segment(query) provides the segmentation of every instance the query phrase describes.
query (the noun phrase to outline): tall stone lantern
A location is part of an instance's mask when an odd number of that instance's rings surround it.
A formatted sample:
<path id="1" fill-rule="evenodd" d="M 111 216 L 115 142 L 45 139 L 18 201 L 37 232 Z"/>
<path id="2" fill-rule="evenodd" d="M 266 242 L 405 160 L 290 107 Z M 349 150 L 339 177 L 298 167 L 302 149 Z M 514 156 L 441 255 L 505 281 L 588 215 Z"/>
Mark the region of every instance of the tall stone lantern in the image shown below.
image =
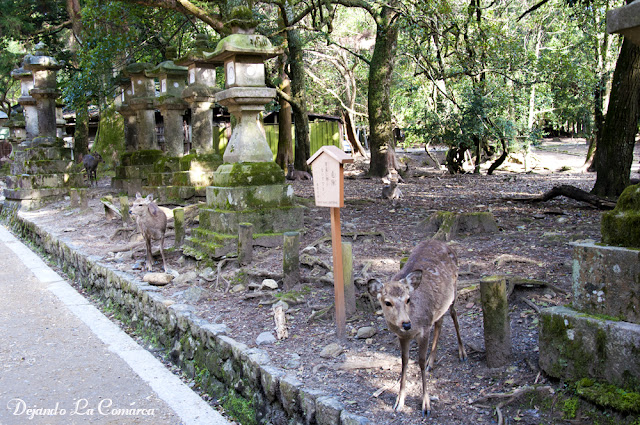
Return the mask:
<path id="1" fill-rule="evenodd" d="M 119 89 L 119 95 L 116 100 L 116 111 L 123 117 L 124 123 L 125 150 L 128 152 L 134 152 L 137 148 L 137 112 L 130 106 L 130 102 L 133 96 L 131 78 L 126 76 L 124 72 L 121 72 L 118 77 Z"/>
<path id="2" fill-rule="evenodd" d="M 276 89 L 266 87 L 265 80 L 265 69 L 264 60 L 277 56 L 282 52 L 273 47 L 270 42 L 265 36 L 254 34 L 254 28 L 250 26 L 251 21 L 236 19 L 228 24 L 234 33 L 220 41 L 215 51 L 210 55 L 204 56 L 224 63 L 225 79 L 225 90 L 217 93 L 216 98 L 217 102 L 227 107 L 229 111 L 236 119 L 237 123 L 233 131 L 223 157 L 224 163 L 251 162 L 273 162 L 273 154 L 266 140 L 266 136 L 260 115 L 264 110 L 264 106 L 273 100 L 276 94 Z M 242 26 L 243 22 L 249 25 Z"/>
<path id="3" fill-rule="evenodd" d="M 182 93 L 182 98 L 189 103 L 191 110 L 192 150 L 199 154 L 220 153 L 216 135 L 214 135 L 212 106 L 215 102 L 215 95 L 220 89 L 216 87 L 216 68 L 222 65 L 221 62 L 205 58 L 205 52 L 209 50 L 207 34 L 197 34 L 195 44 L 195 48 L 189 51 L 182 57 L 176 60 L 175 64 L 188 67 L 188 85 Z"/>
<path id="4" fill-rule="evenodd" d="M 23 62 L 24 69 L 32 72 L 33 76 L 34 87 L 28 92 L 36 101 L 36 107 L 38 134 L 36 138 L 32 141 L 32 145 L 44 143 L 51 143 L 55 141 L 56 133 L 56 98 L 61 94 L 57 88 L 56 73 L 62 67 L 56 59 L 46 54 L 46 47 L 44 43 L 40 43 L 35 46 L 35 51 L 33 55 L 26 55 Z"/>
<path id="5" fill-rule="evenodd" d="M 273 154 L 268 144 L 260 114 L 268 103 L 273 100 L 277 91 L 266 87 L 264 60 L 278 55 L 280 51 L 272 46 L 266 37 L 254 33 L 255 22 L 251 18 L 251 10 L 246 7 L 240 7 L 231 12 L 234 17 L 228 24 L 233 33 L 219 42 L 214 52 L 210 54 L 205 53 L 205 58 L 224 63 L 225 79 L 225 90 L 216 93 L 216 101 L 226 107 L 237 121 L 223 156 L 224 163 L 213 173 L 212 184 L 206 191 L 206 207 L 200 209 L 200 227 L 188 238 L 184 253 L 199 258 L 211 257 L 215 258 L 237 249 L 238 230 L 241 223 L 251 223 L 253 227 L 253 241 L 254 245 L 273 246 L 281 244 L 284 232 L 302 229 L 303 212 L 301 207 L 294 205 L 292 186 L 285 184 L 284 172 L 273 160 Z"/>
<path id="6" fill-rule="evenodd" d="M 177 51 L 175 47 L 168 47 L 166 56 L 168 60 L 161 63 L 157 66 L 145 72 L 146 77 L 157 78 L 160 83 L 160 96 L 156 98 L 154 104 L 161 111 L 164 121 L 165 153 L 171 157 L 181 157 L 184 153 L 184 146 L 183 115 L 188 106 L 186 102 L 182 99 L 182 93 L 185 87 L 185 83 L 187 76 L 187 68 L 175 64 L 172 59 L 176 59 Z"/>
<path id="7" fill-rule="evenodd" d="M 137 118 L 137 150 L 159 150 L 157 139 L 155 119 L 155 108 L 154 104 L 155 96 L 155 84 L 154 79 L 147 76 L 145 72 L 154 66 L 148 63 L 135 63 L 128 65 L 125 69 L 125 75 L 129 77 L 131 81 L 131 98 L 128 105 L 136 112 Z"/>
<path id="8" fill-rule="evenodd" d="M 33 76 L 32 72 L 24 69 L 24 66 L 11 71 L 11 76 L 15 79 L 20 81 L 21 91 L 21 95 L 18 100 L 18 102 L 23 108 L 25 127 L 24 129 L 26 132 L 22 139 L 28 138 L 30 140 L 37 136 L 38 132 L 38 122 L 36 104 L 36 100 L 29 94 L 30 90 L 34 88 Z"/>

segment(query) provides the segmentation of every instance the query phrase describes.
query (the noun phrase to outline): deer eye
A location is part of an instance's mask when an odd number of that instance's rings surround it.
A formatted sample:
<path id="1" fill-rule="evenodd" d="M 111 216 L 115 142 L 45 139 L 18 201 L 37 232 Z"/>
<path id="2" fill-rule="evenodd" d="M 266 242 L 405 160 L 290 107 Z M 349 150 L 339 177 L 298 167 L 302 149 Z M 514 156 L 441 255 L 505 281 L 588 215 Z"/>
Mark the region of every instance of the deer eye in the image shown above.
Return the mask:
<path id="1" fill-rule="evenodd" d="M 406 304 L 410 304 L 411 299 L 409 297 L 406 302 Z"/>
<path id="2" fill-rule="evenodd" d="M 389 301 L 385 301 L 385 305 L 389 307 L 393 306 L 391 305 L 393 304 Z"/>

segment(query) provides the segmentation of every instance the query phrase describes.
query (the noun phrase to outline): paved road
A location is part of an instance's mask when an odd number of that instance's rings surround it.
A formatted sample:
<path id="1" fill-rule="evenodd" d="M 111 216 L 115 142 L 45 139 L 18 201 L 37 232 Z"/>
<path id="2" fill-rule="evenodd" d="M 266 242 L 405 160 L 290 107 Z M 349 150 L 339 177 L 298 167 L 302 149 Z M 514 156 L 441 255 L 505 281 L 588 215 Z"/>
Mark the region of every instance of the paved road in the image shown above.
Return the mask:
<path id="1" fill-rule="evenodd" d="M 202 424 L 213 425 L 229 423 L 167 369 L 155 358 L 105 317 L 37 256 L 0 225 L 0 425 L 47 424 Z"/>

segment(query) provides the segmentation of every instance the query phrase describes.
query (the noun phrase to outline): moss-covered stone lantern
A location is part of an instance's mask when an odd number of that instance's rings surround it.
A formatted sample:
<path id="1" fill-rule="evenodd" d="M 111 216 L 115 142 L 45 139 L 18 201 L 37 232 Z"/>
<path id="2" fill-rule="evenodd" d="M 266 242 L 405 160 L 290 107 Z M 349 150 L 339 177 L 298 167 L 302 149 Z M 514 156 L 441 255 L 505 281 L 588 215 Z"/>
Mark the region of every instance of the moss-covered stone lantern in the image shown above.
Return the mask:
<path id="1" fill-rule="evenodd" d="M 118 75 L 119 95 L 115 100 L 116 110 L 123 118 L 124 126 L 125 151 L 132 152 L 137 149 L 137 112 L 129 105 L 133 95 L 131 79 L 123 71 Z"/>
<path id="2" fill-rule="evenodd" d="M 157 139 L 155 119 L 155 108 L 154 104 L 155 96 L 155 84 L 154 79 L 147 76 L 145 71 L 153 68 L 153 65 L 148 63 L 135 63 L 128 65 L 125 69 L 125 75 L 131 79 L 131 98 L 128 105 L 137 113 L 137 141 L 136 145 L 138 150 L 159 150 Z"/>
<path id="3" fill-rule="evenodd" d="M 225 90 L 216 93 L 216 101 L 226 107 L 237 121 L 223 156 L 224 163 L 213 173 L 212 184 L 206 191 L 207 206 L 200 209 L 200 225 L 187 240 L 187 245 L 182 252 L 197 258 L 216 257 L 237 250 L 238 230 L 241 223 L 253 224 L 254 245 L 272 246 L 281 244 L 284 232 L 302 229 L 303 215 L 302 208 L 293 204 L 293 189 L 285 183 L 283 170 L 273 161 L 273 154 L 268 144 L 260 115 L 264 108 L 275 96 L 275 89 L 265 87 L 265 75 L 264 60 L 278 55 L 280 51 L 272 46 L 265 36 L 254 34 L 255 21 L 251 20 L 251 11 L 245 6 L 232 11 L 233 18 L 228 24 L 232 31 L 231 35 L 221 40 L 213 53 L 204 55 L 207 59 L 223 63 L 225 74 Z"/>
<path id="4" fill-rule="evenodd" d="M 160 110 L 163 117 L 164 123 L 165 155 L 172 157 L 181 157 L 184 153 L 184 135 L 183 118 L 185 110 L 188 106 L 186 102 L 182 99 L 182 93 L 184 89 L 187 76 L 187 68 L 185 67 L 176 65 L 173 61 L 176 57 L 177 50 L 173 47 L 168 47 L 166 55 L 168 60 L 149 70 L 145 70 L 145 75 L 150 78 L 157 78 L 160 83 L 160 96 L 155 99 L 154 106 Z"/>
<path id="5" fill-rule="evenodd" d="M 37 137 L 34 138 L 31 144 L 36 145 L 40 143 L 54 143 L 56 135 L 56 98 L 61 94 L 57 88 L 56 73 L 62 66 L 54 57 L 47 55 L 47 50 L 44 43 L 40 43 L 35 46 L 35 51 L 33 55 L 26 55 L 23 62 L 24 69 L 33 73 L 34 87 L 28 92 L 36 101 L 36 108 L 38 132 Z"/>
<path id="6" fill-rule="evenodd" d="M 182 57 L 176 60 L 175 64 L 188 67 L 188 86 L 182 91 L 182 98 L 189 103 L 191 110 L 191 150 L 198 154 L 204 154 L 219 153 L 219 136 L 214 132 L 212 107 L 215 103 L 215 95 L 220 89 L 216 87 L 216 68 L 223 64 L 219 61 L 205 58 L 205 53 L 214 50 L 209 47 L 208 36 L 204 34 L 197 34 L 195 44 L 195 48 L 189 51 Z"/>
<path id="7" fill-rule="evenodd" d="M 38 135 L 38 119 L 36 105 L 36 100 L 29 94 L 30 90 L 34 88 L 33 76 L 32 72 L 24 69 L 24 66 L 11 71 L 11 76 L 15 79 L 20 81 L 21 90 L 21 94 L 17 101 L 23 108 L 23 117 L 25 134 L 20 138 L 23 139 L 28 138 L 30 141 Z"/>

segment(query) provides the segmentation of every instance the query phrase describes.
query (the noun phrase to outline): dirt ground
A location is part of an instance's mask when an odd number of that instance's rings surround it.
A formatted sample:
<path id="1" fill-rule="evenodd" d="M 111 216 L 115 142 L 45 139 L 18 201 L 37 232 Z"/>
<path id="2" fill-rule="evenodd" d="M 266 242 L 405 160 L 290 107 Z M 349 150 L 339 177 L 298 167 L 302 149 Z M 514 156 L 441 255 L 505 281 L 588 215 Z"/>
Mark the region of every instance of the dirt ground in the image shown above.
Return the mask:
<path id="1" fill-rule="evenodd" d="M 583 139 L 548 140 L 532 152 L 526 173 L 522 164 L 513 161 L 491 175 L 453 175 L 426 165 L 425 152 L 400 152 L 398 157 L 410 167 L 400 188 L 404 196 L 395 204 L 381 198 L 381 180 L 363 178 L 364 164 L 357 162 L 346 169 L 345 190 L 346 205 L 341 211 L 343 240 L 352 243 L 359 310 L 347 320 L 347 340 L 339 344 L 343 352 L 334 357 L 320 357 L 321 350 L 336 340 L 333 313 L 317 314 L 333 304 L 332 276 L 326 266 L 332 264 L 329 209 L 314 207 L 312 182 L 292 182 L 300 203 L 306 206 L 301 248 L 317 260 L 313 266 L 303 265 L 301 282 L 290 292 L 259 290 L 264 277 L 278 278 L 282 271 L 281 248 L 255 248 L 253 262 L 241 270 L 233 259 L 225 262 L 218 279 L 217 268 L 198 269 L 196 263 L 175 250 L 168 253 L 168 266 L 178 273 L 176 280 L 161 289 L 164 297 L 194 305 L 200 318 L 225 324 L 231 329 L 230 336 L 252 347 L 262 332 L 274 333 L 273 303 L 283 298 L 287 303 L 288 338 L 260 347 L 268 351 L 274 363 L 289 370 L 307 385 L 339 396 L 350 410 L 380 424 L 467 424 L 496 423 L 495 400 L 480 400 L 491 394 L 508 392 L 533 384 L 551 387 L 548 396 L 563 390 L 563 384 L 549 380 L 538 368 L 538 309 L 571 302 L 572 242 L 583 240 L 600 241 L 600 212 L 585 204 L 561 197 L 541 204 L 514 203 L 503 198 L 540 194 L 559 184 L 569 184 L 590 191 L 596 174 L 579 172 L 587 149 Z M 400 261 L 416 244 L 432 235 L 425 232 L 425 221 L 436 211 L 470 212 L 491 211 L 498 225 L 498 232 L 460 235 L 450 243 L 459 258 L 459 297 L 456 305 L 469 361 L 462 363 L 457 359 L 457 345 L 450 316 L 445 317 L 436 366 L 428 381 L 433 414 L 425 420 L 420 413 L 421 382 L 416 359 L 416 346 L 412 347 L 407 399 L 403 411 L 396 413 L 392 409 L 399 385 L 400 363 L 397 339 L 386 327 L 380 312 L 372 309 L 366 294 L 366 280 L 372 277 L 387 278 L 399 270 Z M 68 200 L 26 214 L 51 232 L 73 240 L 81 249 L 118 269 L 142 276 L 143 247 L 134 251 L 113 252 L 130 242 L 133 231 L 117 232 L 122 223 L 107 221 L 99 198 L 112 192 L 108 178 L 102 179 L 87 210 L 70 209 Z M 466 289 L 484 277 L 497 274 L 539 281 L 549 285 L 517 286 L 510 297 L 512 358 L 510 366 L 492 370 L 485 365 L 482 312 L 477 291 Z M 529 402 L 505 407 L 502 413 L 513 424 L 563 423 L 561 409 Z M 358 328 L 374 327 L 378 332 L 370 338 L 356 339 Z M 155 262 L 154 271 L 161 271 L 161 262 Z M 174 239 L 170 236 L 165 245 L 171 248 Z M 637 157 L 632 172 L 637 176 Z"/>

